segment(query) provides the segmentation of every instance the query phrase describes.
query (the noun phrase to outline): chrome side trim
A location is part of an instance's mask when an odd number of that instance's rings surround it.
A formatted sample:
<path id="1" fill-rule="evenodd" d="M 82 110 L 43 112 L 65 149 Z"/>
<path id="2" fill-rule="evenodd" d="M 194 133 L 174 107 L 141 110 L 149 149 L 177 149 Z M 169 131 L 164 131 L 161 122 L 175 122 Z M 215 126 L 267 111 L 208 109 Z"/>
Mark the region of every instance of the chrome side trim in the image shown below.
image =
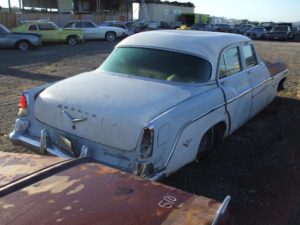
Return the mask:
<path id="1" fill-rule="evenodd" d="M 171 152 L 163 167 L 165 167 L 166 168 L 170 161 L 175 151 L 175 149 L 178 143 L 180 137 L 185 128 L 187 127 L 191 124 L 202 118 L 216 110 L 226 105 L 225 103 L 222 104 L 206 112 L 191 120 L 184 124 L 181 128 L 176 136 L 176 139 L 171 151 Z"/>
<path id="2" fill-rule="evenodd" d="M 153 123 L 154 121 L 170 112 L 174 110 L 179 105 L 185 102 L 186 102 L 192 98 L 195 98 L 209 91 L 211 91 L 211 89 L 208 90 L 197 94 L 183 100 L 184 101 L 179 102 L 174 106 L 173 106 L 162 113 L 159 114 L 153 117 L 145 126 L 149 126 L 148 125 Z M 205 86 L 209 86 L 216 85 L 216 88 L 218 88 L 218 83 L 214 80 L 212 81 L 210 81 L 198 87 Z"/>
<path id="3" fill-rule="evenodd" d="M 253 88 L 252 86 L 252 89 L 255 89 L 261 86 L 267 82 L 273 79 L 271 77 L 265 80 L 260 83 L 256 84 Z"/>
<path id="4" fill-rule="evenodd" d="M 221 219 L 225 214 L 229 204 L 231 200 L 231 196 L 228 195 L 223 201 L 217 212 L 217 214 L 213 221 L 211 225 L 218 225 Z"/>
<path id="5" fill-rule="evenodd" d="M 269 78 L 265 80 L 260 83 L 257 84 L 253 87 L 252 87 L 249 89 L 245 91 L 239 95 L 227 101 L 227 104 L 229 104 L 241 97 L 247 94 L 257 88 L 261 86 L 267 82 L 273 79 L 271 78 Z"/>
<path id="6" fill-rule="evenodd" d="M 253 89 L 251 89 L 253 88 L 249 89 L 245 91 L 239 95 L 225 102 L 227 102 L 227 104 L 229 104 L 242 97 L 250 92 L 252 92 Z"/>

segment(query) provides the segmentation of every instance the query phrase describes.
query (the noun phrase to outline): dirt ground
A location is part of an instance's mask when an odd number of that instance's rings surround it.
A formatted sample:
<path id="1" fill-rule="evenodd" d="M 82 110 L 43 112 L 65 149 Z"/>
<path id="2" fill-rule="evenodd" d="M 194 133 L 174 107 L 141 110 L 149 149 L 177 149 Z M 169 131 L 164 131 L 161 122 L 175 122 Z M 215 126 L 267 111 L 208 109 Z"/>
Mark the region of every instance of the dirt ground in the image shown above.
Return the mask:
<path id="1" fill-rule="evenodd" d="M 232 135 L 219 144 L 207 158 L 198 164 L 194 163 L 185 167 L 161 182 L 193 193 L 210 197 L 221 201 L 228 195 L 232 195 L 232 205 L 234 209 L 236 224 L 247 225 L 300 225 L 300 43 L 276 42 L 256 42 L 257 48 L 263 58 L 269 61 L 275 61 L 280 60 L 288 64 L 289 70 L 289 76 L 287 84 L 287 89 L 276 98 L 273 103 Z M 75 75 L 79 73 L 95 69 L 111 51 L 116 43 L 109 43 L 104 42 L 89 42 L 73 47 L 65 45 L 48 45 L 34 51 L 22 52 L 15 50 L 0 50 L 0 150 L 7 151 L 32 153 L 24 148 L 12 146 L 8 138 L 8 134 L 13 128 L 20 91 L 48 82 L 54 81 Z"/>

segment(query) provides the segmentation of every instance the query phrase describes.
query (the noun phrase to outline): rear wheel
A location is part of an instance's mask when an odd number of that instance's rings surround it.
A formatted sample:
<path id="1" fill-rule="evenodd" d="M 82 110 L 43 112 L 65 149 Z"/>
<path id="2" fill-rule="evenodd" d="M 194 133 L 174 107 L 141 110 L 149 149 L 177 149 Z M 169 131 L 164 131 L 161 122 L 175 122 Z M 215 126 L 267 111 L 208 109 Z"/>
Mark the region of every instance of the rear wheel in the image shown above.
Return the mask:
<path id="1" fill-rule="evenodd" d="M 79 44 L 78 43 L 78 38 L 75 36 L 69 36 L 67 39 L 67 43 L 72 46 Z"/>
<path id="2" fill-rule="evenodd" d="M 29 49 L 30 45 L 31 44 L 27 41 L 21 41 L 19 42 L 18 42 L 17 46 L 20 51 L 27 51 Z"/>
<path id="3" fill-rule="evenodd" d="M 105 37 L 107 41 L 111 41 L 109 42 L 114 41 L 115 41 L 117 37 L 116 34 L 117 33 L 111 32 L 107 32 Z"/>
<path id="4" fill-rule="evenodd" d="M 285 90 L 285 79 L 284 79 L 280 81 L 277 89 L 278 92 L 281 91 Z"/>
<path id="5" fill-rule="evenodd" d="M 199 145 L 198 150 L 198 152 L 195 161 L 198 162 L 206 155 L 209 153 L 212 148 L 213 145 L 214 129 L 212 128 L 206 132 L 203 136 Z"/>

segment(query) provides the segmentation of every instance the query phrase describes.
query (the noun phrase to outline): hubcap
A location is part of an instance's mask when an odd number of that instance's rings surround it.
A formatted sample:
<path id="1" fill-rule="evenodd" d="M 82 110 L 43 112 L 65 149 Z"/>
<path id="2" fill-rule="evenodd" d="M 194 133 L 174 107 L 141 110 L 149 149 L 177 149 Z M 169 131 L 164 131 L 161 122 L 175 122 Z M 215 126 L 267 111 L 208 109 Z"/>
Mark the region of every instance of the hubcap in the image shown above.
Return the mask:
<path id="1" fill-rule="evenodd" d="M 115 39 L 115 34 L 111 33 L 110 33 L 107 35 L 107 39 L 110 41 L 114 41 Z"/>
<path id="2" fill-rule="evenodd" d="M 22 51 L 26 51 L 28 48 L 28 44 L 24 42 L 24 43 L 22 42 L 21 44 L 20 42 L 19 49 Z"/>

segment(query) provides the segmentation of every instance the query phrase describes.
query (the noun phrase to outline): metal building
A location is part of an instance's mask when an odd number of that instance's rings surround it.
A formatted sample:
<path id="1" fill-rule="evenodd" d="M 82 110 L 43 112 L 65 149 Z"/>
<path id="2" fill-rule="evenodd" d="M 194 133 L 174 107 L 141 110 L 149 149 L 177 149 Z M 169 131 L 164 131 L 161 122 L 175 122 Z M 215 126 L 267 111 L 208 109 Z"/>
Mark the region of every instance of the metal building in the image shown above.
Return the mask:
<path id="1" fill-rule="evenodd" d="M 147 12 L 145 12 L 145 8 L 140 6 L 139 15 L 139 19 L 146 20 L 147 20 L 146 16 L 148 12 L 150 22 L 151 21 L 164 22 L 166 22 L 170 24 L 175 23 L 179 18 L 181 14 L 192 13 L 194 13 L 195 6 L 194 5 L 190 3 L 168 2 L 162 2 L 158 1 L 156 2 L 152 2 L 146 1 L 146 7 Z"/>

